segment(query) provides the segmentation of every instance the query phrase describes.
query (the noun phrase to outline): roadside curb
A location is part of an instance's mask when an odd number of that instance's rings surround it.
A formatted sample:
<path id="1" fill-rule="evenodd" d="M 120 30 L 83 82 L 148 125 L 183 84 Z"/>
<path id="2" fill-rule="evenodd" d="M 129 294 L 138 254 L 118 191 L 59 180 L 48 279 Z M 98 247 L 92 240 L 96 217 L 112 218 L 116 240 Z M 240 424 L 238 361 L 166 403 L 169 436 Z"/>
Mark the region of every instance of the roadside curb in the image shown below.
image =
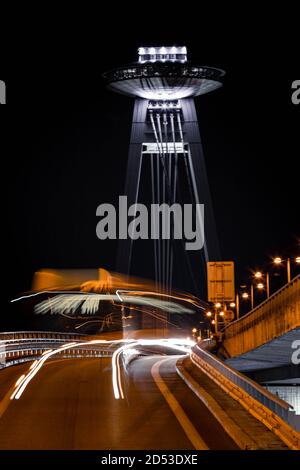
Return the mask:
<path id="1" fill-rule="evenodd" d="M 192 390 L 208 409 L 223 428 L 238 446 L 242 450 L 256 450 L 260 448 L 257 445 L 226 413 L 212 396 L 206 392 L 190 374 L 186 370 L 183 364 L 184 359 L 180 358 L 176 363 L 176 370 L 178 374 L 188 387 Z"/>

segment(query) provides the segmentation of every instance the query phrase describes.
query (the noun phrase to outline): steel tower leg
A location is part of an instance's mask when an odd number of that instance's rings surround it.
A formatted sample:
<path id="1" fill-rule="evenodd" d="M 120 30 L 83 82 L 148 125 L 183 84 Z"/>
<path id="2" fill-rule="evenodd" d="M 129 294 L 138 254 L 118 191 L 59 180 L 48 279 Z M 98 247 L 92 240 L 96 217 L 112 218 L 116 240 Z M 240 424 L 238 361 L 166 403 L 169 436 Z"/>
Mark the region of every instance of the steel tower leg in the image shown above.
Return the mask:
<path id="1" fill-rule="evenodd" d="M 138 201 L 138 194 L 142 163 L 142 145 L 146 128 L 146 120 L 148 101 L 146 100 L 137 98 L 135 101 L 134 108 L 132 125 L 130 142 L 124 195 L 127 195 L 128 207 Z M 132 254 L 132 248 L 133 240 L 127 237 L 128 238 L 119 240 L 117 263 L 117 271 L 124 274 L 130 274 L 130 270 Z"/>
<path id="2" fill-rule="evenodd" d="M 183 120 L 183 130 L 185 142 L 189 144 L 190 154 L 190 161 L 194 174 L 199 200 L 199 202 L 205 204 L 205 242 L 207 255 L 208 259 L 215 260 L 220 260 L 220 250 L 219 245 L 210 192 L 207 175 L 205 162 L 199 127 L 195 106 L 193 98 L 187 98 L 182 100 L 181 101 Z"/>
<path id="3" fill-rule="evenodd" d="M 211 199 L 197 117 L 193 98 L 189 98 L 180 100 L 181 116 L 174 117 L 173 112 L 167 118 L 164 114 L 160 116 L 153 112 L 147 122 L 148 100 L 136 98 L 134 108 L 129 152 L 125 190 L 125 194 L 128 199 L 128 206 L 138 202 L 140 182 L 143 160 L 142 143 L 157 143 L 157 154 L 151 156 L 152 200 L 156 191 L 156 203 L 169 202 L 171 204 L 175 202 L 177 189 L 177 163 L 180 158 L 176 151 L 176 142 L 180 142 L 188 147 L 188 157 L 184 155 L 186 166 L 186 177 L 189 182 L 193 199 L 193 204 L 200 203 L 205 205 L 205 245 L 200 256 L 202 261 L 199 265 L 200 278 L 204 281 L 206 273 L 205 262 L 211 259 L 216 260 L 220 259 L 220 255 L 216 229 L 213 213 Z M 176 256 L 171 247 L 170 241 L 158 240 L 155 251 L 157 259 L 153 261 L 153 268 L 157 282 L 165 281 L 169 284 L 168 289 L 172 289 L 172 273 Z M 117 270 L 125 274 L 130 274 L 132 256 L 133 241 L 129 238 L 119 240 Z M 190 255 L 188 251 L 185 255 L 188 264 Z M 164 133 L 161 127 L 161 118 L 164 125 Z M 171 173 L 174 177 L 172 182 L 170 177 Z M 154 183 L 153 176 L 157 172 Z M 155 173 L 155 158 L 157 169 Z M 162 189 L 160 194 L 160 184 L 162 184 Z M 173 172 L 171 157 L 173 161 Z"/>

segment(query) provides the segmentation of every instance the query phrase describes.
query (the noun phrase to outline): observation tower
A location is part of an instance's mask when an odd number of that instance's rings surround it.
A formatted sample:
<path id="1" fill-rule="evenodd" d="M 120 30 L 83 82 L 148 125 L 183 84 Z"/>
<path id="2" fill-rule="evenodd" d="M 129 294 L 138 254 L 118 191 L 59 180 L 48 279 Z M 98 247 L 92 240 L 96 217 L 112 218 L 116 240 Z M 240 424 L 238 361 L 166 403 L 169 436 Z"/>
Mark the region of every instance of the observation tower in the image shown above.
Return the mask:
<path id="1" fill-rule="evenodd" d="M 180 276 L 184 277 L 195 269 L 199 271 L 200 278 L 205 281 L 206 263 L 209 259 L 219 259 L 218 243 L 198 123 L 194 101 L 195 97 L 211 92 L 221 87 L 225 72 L 221 69 L 193 64 L 187 59 L 187 48 L 183 47 L 139 47 L 138 52 L 138 61 L 134 63 L 105 72 L 104 77 L 110 90 L 134 98 L 134 106 L 125 190 L 128 200 L 128 205 L 138 203 L 146 191 L 154 204 L 168 204 L 181 203 L 204 204 L 204 220 L 199 212 L 193 216 L 202 218 L 201 222 L 204 226 L 204 248 L 198 252 L 186 252 L 179 240 L 165 240 L 160 238 L 152 241 L 153 253 L 153 275 L 159 285 L 163 285 L 171 289 L 175 285 L 181 287 Z M 130 238 L 119 241 L 118 271 L 130 274 L 135 254 L 135 242 Z"/>

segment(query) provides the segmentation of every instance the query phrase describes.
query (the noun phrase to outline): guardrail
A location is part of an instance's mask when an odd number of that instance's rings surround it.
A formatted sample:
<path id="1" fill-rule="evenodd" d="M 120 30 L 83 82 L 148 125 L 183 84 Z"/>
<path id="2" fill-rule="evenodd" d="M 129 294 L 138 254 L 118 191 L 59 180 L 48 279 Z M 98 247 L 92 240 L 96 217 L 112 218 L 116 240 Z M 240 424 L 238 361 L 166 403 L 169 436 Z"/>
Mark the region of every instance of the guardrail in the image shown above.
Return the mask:
<path id="1" fill-rule="evenodd" d="M 2 340 L 4 341 L 16 339 L 35 339 L 33 338 L 41 339 L 45 338 L 50 339 L 68 339 L 70 340 L 81 339 L 82 337 L 86 337 L 86 335 L 77 333 L 69 333 L 42 331 L 19 331 L 15 332 L 0 332 L 0 341 Z"/>
<path id="2" fill-rule="evenodd" d="M 205 373 L 233 398 L 238 401 L 252 414 L 274 432 L 279 435 L 282 440 L 288 444 L 290 448 L 300 449 L 300 435 L 292 426 L 296 426 L 296 418 L 295 413 L 292 409 L 293 407 L 278 397 L 274 395 L 255 382 L 221 361 L 221 360 L 206 350 L 208 345 L 205 341 L 192 347 L 191 357 L 192 361 Z"/>
<path id="3" fill-rule="evenodd" d="M 112 357 L 113 351 L 84 351 L 80 354 L 76 351 L 71 350 L 71 352 L 65 351 L 67 352 L 58 352 L 56 355 L 63 359 L 80 358 L 103 358 L 107 357 L 108 358 Z M 23 357 L 20 356 L 16 358 L 6 361 L 5 364 L 0 365 L 0 370 L 11 366 L 21 364 L 27 362 L 31 362 L 37 360 L 41 358 L 41 354 L 37 354 L 36 355 L 37 351 L 32 351 L 32 354 L 27 355 Z"/>
<path id="4" fill-rule="evenodd" d="M 294 415 L 294 411 L 291 411 L 292 406 L 266 390 L 261 386 L 255 382 L 239 372 L 224 363 L 215 356 L 199 346 L 197 345 L 192 348 L 193 353 L 200 357 L 213 367 L 219 372 L 236 385 L 237 385 L 244 390 L 250 395 L 264 405 L 288 422 L 291 415 Z"/>
<path id="5" fill-rule="evenodd" d="M 223 329 L 223 341 L 224 349 L 231 357 L 242 354 L 246 352 L 270 341 L 275 338 L 284 334 L 291 330 L 300 326 L 300 274 L 289 283 L 284 286 L 273 294 L 267 299 L 248 313 L 239 319 L 232 322 Z"/>
<path id="6" fill-rule="evenodd" d="M 12 332 L 0 334 L 0 369 L 27 361 L 31 361 L 41 357 L 46 350 L 58 348 L 69 341 L 81 343 L 86 337 L 86 335 L 62 333 L 56 332 L 29 332 Z M 108 344 L 96 344 L 77 346 L 75 343 L 74 347 L 63 351 L 57 351 L 57 355 L 64 358 L 79 357 L 111 357 L 114 349 Z"/>
<path id="7" fill-rule="evenodd" d="M 50 348 L 36 348 L 29 348 L 11 351 L 5 353 L 4 359 L 0 366 L 0 370 L 7 367 L 21 363 L 35 360 L 40 358 L 45 351 Z M 57 351 L 57 356 L 64 358 L 79 358 L 108 357 L 112 357 L 114 350 L 107 348 L 98 348 L 94 346 L 93 348 L 82 347 L 78 347 L 74 346 L 74 348 L 63 351 Z"/>

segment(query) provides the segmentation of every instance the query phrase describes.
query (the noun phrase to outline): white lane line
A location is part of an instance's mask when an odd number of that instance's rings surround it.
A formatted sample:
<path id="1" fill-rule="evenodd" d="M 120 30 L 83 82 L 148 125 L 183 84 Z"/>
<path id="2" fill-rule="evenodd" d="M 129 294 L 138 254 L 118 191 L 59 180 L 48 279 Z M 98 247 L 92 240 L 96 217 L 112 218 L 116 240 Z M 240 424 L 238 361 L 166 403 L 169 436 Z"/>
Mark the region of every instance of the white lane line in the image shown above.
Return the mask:
<path id="1" fill-rule="evenodd" d="M 170 358 L 166 359 L 163 359 L 157 362 L 152 366 L 151 371 L 152 376 L 157 386 L 167 402 L 174 415 L 178 421 L 185 433 L 188 438 L 196 450 L 209 450 L 206 444 L 200 436 L 198 432 L 184 411 L 179 403 L 166 384 L 163 380 L 159 372 L 160 365 L 165 362 L 170 360 Z"/>

